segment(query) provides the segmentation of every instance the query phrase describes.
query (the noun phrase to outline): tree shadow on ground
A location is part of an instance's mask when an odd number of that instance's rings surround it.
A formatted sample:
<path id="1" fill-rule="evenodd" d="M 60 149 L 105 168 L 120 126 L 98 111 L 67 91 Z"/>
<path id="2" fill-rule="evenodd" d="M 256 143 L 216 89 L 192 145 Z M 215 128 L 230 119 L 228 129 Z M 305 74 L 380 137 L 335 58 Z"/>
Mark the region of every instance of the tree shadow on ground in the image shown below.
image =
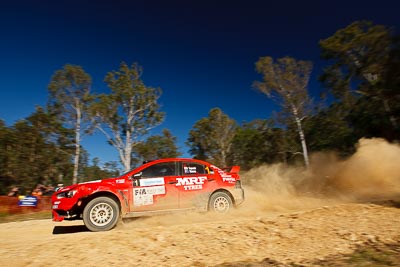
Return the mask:
<path id="1" fill-rule="evenodd" d="M 353 253 L 349 254 L 338 254 L 329 256 L 322 260 L 309 260 L 296 263 L 295 262 L 283 263 L 267 258 L 260 261 L 245 261 L 224 263 L 213 266 L 216 267 L 267 267 L 271 266 L 278 267 L 297 267 L 320 266 L 354 267 L 367 266 L 382 266 L 400 266 L 400 240 L 398 240 L 394 243 L 379 243 L 375 242 L 373 243 L 369 242 L 357 247 Z M 198 267 L 201 267 L 199 263 Z"/>

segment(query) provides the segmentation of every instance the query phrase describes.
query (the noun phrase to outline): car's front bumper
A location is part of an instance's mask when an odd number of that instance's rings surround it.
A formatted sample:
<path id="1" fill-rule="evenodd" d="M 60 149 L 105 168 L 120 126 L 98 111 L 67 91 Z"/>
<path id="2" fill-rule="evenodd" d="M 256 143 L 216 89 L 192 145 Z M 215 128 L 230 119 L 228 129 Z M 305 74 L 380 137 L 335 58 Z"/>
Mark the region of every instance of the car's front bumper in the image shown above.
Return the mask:
<path id="1" fill-rule="evenodd" d="M 52 210 L 52 220 L 57 222 L 61 222 L 62 221 L 65 219 L 65 216 L 61 215 L 60 212 L 55 211 L 57 210 Z"/>

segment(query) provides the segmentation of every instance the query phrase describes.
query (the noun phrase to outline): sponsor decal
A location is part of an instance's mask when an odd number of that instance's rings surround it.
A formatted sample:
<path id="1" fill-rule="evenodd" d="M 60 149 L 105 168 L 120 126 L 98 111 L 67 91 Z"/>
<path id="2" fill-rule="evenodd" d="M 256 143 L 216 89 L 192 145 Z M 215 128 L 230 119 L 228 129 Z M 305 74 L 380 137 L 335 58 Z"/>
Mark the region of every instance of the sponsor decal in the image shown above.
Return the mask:
<path id="1" fill-rule="evenodd" d="M 184 169 L 184 173 L 187 174 L 193 174 L 197 173 L 197 171 L 196 167 L 186 167 L 185 165 Z"/>
<path id="2" fill-rule="evenodd" d="M 223 181 L 232 182 L 232 181 L 234 182 L 236 181 L 235 178 L 232 177 L 232 175 L 228 174 L 222 170 L 218 168 L 216 168 L 218 172 L 223 179 Z"/>
<path id="3" fill-rule="evenodd" d="M 236 182 L 236 179 L 232 177 L 222 177 L 223 182 L 234 183 Z"/>
<path id="4" fill-rule="evenodd" d="M 199 177 L 190 177 L 176 178 L 177 181 L 176 186 L 183 186 L 184 188 L 184 190 L 199 190 L 203 188 L 203 185 L 207 178 L 206 176 L 201 176 Z"/>
<path id="5" fill-rule="evenodd" d="M 135 195 L 134 198 L 134 206 L 139 206 L 152 205 L 153 203 L 153 195 Z"/>
<path id="6" fill-rule="evenodd" d="M 144 178 L 140 179 L 140 186 L 148 186 L 163 185 L 165 184 L 164 179 L 163 177 L 158 177 L 156 178 Z"/>
<path id="7" fill-rule="evenodd" d="M 135 188 L 133 192 L 134 198 L 134 206 L 138 206 L 151 205 L 153 204 L 153 196 L 156 195 L 160 195 L 165 194 L 165 186 L 152 186 L 154 187 L 139 188 Z"/>
<path id="8" fill-rule="evenodd" d="M 121 184 L 125 183 L 125 179 L 117 179 L 116 182 L 117 184 Z"/>
<path id="9" fill-rule="evenodd" d="M 134 194 L 137 195 L 146 195 L 144 194 L 151 195 L 156 195 L 165 194 L 165 186 L 152 186 L 154 187 L 136 188 L 134 190 Z"/>

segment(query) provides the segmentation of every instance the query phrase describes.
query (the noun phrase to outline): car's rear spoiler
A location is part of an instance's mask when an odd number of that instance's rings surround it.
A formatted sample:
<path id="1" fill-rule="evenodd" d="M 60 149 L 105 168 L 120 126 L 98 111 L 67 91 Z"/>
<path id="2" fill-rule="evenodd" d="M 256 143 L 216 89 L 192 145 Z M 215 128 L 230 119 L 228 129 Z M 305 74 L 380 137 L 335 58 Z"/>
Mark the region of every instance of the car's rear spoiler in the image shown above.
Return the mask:
<path id="1" fill-rule="evenodd" d="M 239 173 L 240 169 L 240 166 L 231 166 L 233 167 L 229 167 L 223 168 L 223 170 L 229 173 Z"/>

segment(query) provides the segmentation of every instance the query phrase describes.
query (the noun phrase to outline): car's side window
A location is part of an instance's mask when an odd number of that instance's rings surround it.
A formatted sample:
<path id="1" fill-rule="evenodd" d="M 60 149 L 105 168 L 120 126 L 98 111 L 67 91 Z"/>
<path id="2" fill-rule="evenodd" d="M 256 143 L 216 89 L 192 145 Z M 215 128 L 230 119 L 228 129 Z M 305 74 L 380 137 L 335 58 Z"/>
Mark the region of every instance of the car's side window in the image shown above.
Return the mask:
<path id="1" fill-rule="evenodd" d="M 182 164 L 183 168 L 182 173 L 185 175 L 189 175 L 204 174 L 208 174 L 206 166 L 202 164 L 190 162 L 185 162 Z"/>
<path id="2" fill-rule="evenodd" d="M 159 177 L 169 176 L 176 175 L 176 171 L 175 162 L 163 162 L 165 163 L 160 163 L 150 166 L 142 171 L 142 178 Z"/>

